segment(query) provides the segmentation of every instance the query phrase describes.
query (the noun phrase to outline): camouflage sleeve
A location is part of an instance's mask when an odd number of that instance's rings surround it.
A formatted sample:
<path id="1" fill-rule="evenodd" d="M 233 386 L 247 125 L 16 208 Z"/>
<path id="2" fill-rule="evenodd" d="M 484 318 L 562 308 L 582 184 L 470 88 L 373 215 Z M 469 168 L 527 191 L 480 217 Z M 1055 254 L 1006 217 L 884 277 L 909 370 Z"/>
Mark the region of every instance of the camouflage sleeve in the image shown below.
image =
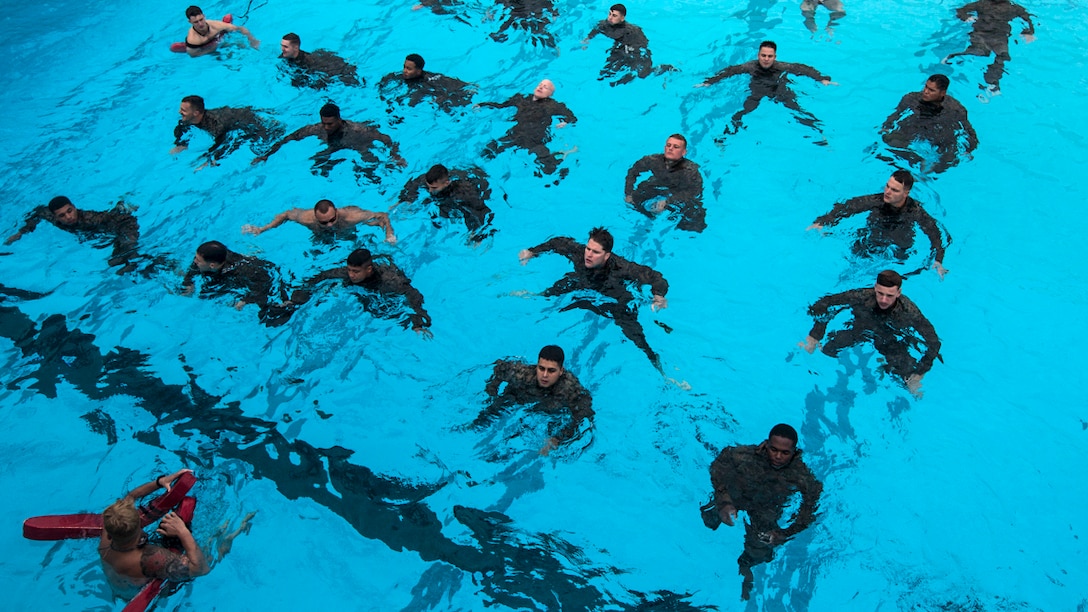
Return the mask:
<path id="1" fill-rule="evenodd" d="M 571 110 L 564 104 L 560 102 L 556 102 L 557 106 L 555 114 L 560 117 L 569 124 L 573 124 L 577 122 L 577 118 Z"/>
<path id="2" fill-rule="evenodd" d="M 175 145 L 187 145 L 190 138 L 184 138 L 189 131 L 191 125 L 180 120 L 174 129 Z"/>
<path id="3" fill-rule="evenodd" d="M 650 170 L 654 159 L 654 155 L 648 155 L 639 159 L 629 170 L 626 177 L 624 191 L 626 198 L 633 194 L 637 178 L 642 174 Z"/>
<path id="4" fill-rule="evenodd" d="M 802 474 L 798 484 L 802 497 L 800 506 L 795 514 L 791 518 L 790 526 L 782 530 L 785 537 L 791 537 L 807 528 L 815 519 L 818 507 L 819 498 L 823 488 L 821 481 L 817 480 L 808 467 L 804 465 Z"/>
<path id="5" fill-rule="evenodd" d="M 886 133 L 894 129 L 899 121 L 903 118 L 903 114 L 912 106 L 915 101 L 915 92 L 904 95 L 897 107 L 888 117 L 882 125 L 881 132 Z"/>
<path id="6" fill-rule="evenodd" d="M 976 1 L 967 4 L 957 9 L 956 10 L 956 17 L 962 21 L 966 21 L 972 13 L 977 13 L 978 7 L 982 2 Z"/>
<path id="7" fill-rule="evenodd" d="M 627 260 L 622 260 L 622 274 L 625 280 L 631 281 L 639 285 L 650 285 L 652 294 L 656 296 L 665 296 L 670 288 L 668 283 L 661 273 L 647 266 L 631 262 Z"/>
<path id="8" fill-rule="evenodd" d="M 40 222 L 44 219 L 51 219 L 52 215 L 45 206 L 38 206 L 25 218 L 24 225 L 17 231 L 18 235 L 23 235 L 34 231 Z"/>
<path id="9" fill-rule="evenodd" d="M 497 360 L 494 365 L 492 373 L 487 382 L 485 389 L 486 394 L 493 397 L 498 394 L 498 390 L 502 383 L 512 381 L 515 376 L 518 363 L 510 360 Z"/>
<path id="10" fill-rule="evenodd" d="M 841 293 L 828 295 L 821 298 L 810 307 L 808 313 L 814 318 L 814 324 L 808 335 L 817 340 L 823 339 L 828 324 L 835 315 L 843 309 L 852 305 L 857 297 L 858 290 L 851 290 Z"/>
<path id="11" fill-rule="evenodd" d="M 425 175 L 421 175 L 408 181 L 403 188 L 398 198 L 398 202 L 414 202 L 418 197 L 421 190 L 425 184 Z"/>
<path id="12" fill-rule="evenodd" d="M 904 311 L 909 323 L 922 338 L 925 344 L 926 351 L 919 360 L 916 374 L 923 375 L 931 369 L 935 360 L 940 357 L 941 342 L 932 325 L 913 302 L 908 302 Z"/>
<path id="13" fill-rule="evenodd" d="M 413 329 L 421 329 L 431 326 L 431 319 L 423 306 L 424 298 L 420 291 L 411 285 L 410 279 L 398 268 L 390 263 L 384 272 L 383 270 L 382 292 L 403 295 L 407 304 L 414 313 L 408 316 Z"/>
<path id="14" fill-rule="evenodd" d="M 814 68 L 804 64 L 788 62 L 779 63 L 785 72 L 808 77 L 818 81 L 830 80 L 830 76 L 822 74 Z"/>
<path id="15" fill-rule="evenodd" d="M 573 238 L 567 237 L 554 237 L 543 243 L 528 249 L 533 255 L 537 255 L 547 252 L 553 252 L 575 261 L 584 247 L 578 243 Z"/>
<path id="16" fill-rule="evenodd" d="M 945 248 L 942 233 L 933 217 L 927 212 L 919 206 L 917 210 L 916 222 L 930 241 L 931 245 L 931 250 L 934 256 L 934 261 L 943 263 L 945 254 Z"/>
<path id="17" fill-rule="evenodd" d="M 570 422 L 555 434 L 555 438 L 560 442 L 572 439 L 577 433 L 581 426 L 583 420 L 592 420 L 595 414 L 592 408 L 592 399 L 588 391 L 579 384 L 568 395 L 566 402 L 571 413 Z"/>
<path id="18" fill-rule="evenodd" d="M 730 77 L 745 73 L 751 73 L 756 63 L 753 61 L 728 67 L 720 71 L 714 75 L 706 79 L 703 83 L 705 85 L 711 85 Z"/>
<path id="19" fill-rule="evenodd" d="M 729 484 L 737 479 L 737 467 L 733 457 L 737 447 L 726 447 L 711 464 L 710 473 L 713 495 L 716 506 L 719 511 L 729 505 L 736 505 L 729 493 Z"/>
<path id="20" fill-rule="evenodd" d="M 815 219 L 813 223 L 817 224 L 824 227 L 830 227 L 849 217 L 871 209 L 873 201 L 872 196 L 859 196 L 835 204 L 830 212 Z"/>

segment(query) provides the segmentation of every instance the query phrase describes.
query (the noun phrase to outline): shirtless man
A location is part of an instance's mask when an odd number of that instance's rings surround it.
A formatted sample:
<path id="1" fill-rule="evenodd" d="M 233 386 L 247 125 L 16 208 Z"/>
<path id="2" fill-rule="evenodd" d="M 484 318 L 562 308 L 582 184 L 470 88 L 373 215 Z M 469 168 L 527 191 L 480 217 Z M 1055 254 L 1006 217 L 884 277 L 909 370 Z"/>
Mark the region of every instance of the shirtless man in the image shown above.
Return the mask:
<path id="1" fill-rule="evenodd" d="M 210 570 L 204 555 L 184 521 L 171 511 L 163 517 L 156 532 L 162 536 L 178 538 L 185 553 L 180 555 L 160 546 L 149 544 L 141 526 L 140 514 L 135 505 L 137 500 L 162 488 L 169 492 L 175 480 L 190 470 L 184 469 L 139 486 L 104 510 L 102 531 L 98 551 L 109 582 L 119 596 L 131 598 L 145 585 L 155 579 L 183 581 L 207 574 Z"/>
<path id="2" fill-rule="evenodd" d="M 354 228 L 359 223 L 383 228 L 385 232 L 385 241 L 391 244 L 396 243 L 396 238 L 387 213 L 367 211 L 356 206 L 349 206 L 338 209 L 330 200 L 324 199 L 317 202 L 313 209 L 293 208 L 276 215 L 271 222 L 264 226 L 244 225 L 241 233 L 256 235 L 279 226 L 288 221 L 294 221 L 310 229 L 317 234 L 332 232 L 336 233 Z"/>
<path id="3" fill-rule="evenodd" d="M 238 31 L 246 36 L 252 48 L 259 49 L 260 41 L 253 36 L 247 28 L 216 20 L 207 20 L 204 15 L 202 9 L 196 6 L 191 6 L 186 9 L 185 14 L 191 26 L 186 36 L 185 41 L 186 50 L 191 57 L 197 57 L 213 52 L 224 33 Z"/>

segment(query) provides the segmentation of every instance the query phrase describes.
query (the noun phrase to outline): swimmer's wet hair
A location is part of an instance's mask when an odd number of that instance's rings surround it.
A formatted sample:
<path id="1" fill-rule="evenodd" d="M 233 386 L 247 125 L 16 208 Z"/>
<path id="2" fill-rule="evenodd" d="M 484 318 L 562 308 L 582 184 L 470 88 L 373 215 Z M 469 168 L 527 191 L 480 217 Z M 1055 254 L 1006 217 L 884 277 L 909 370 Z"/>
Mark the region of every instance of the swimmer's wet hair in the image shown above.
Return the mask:
<path id="1" fill-rule="evenodd" d="M 291 43 L 299 47 L 301 43 L 300 38 L 297 34 L 293 33 L 288 33 L 282 37 L 282 39 Z"/>
<path id="2" fill-rule="evenodd" d="M 192 5 L 187 8 L 185 12 L 185 17 L 190 18 L 198 15 L 202 15 L 205 13 L 198 6 Z"/>
<path id="3" fill-rule="evenodd" d="M 141 531 L 140 517 L 132 499 L 125 497 L 112 504 L 102 512 L 103 527 L 111 539 L 123 544 L 133 540 Z"/>
<path id="4" fill-rule="evenodd" d="M 538 360 L 541 359 L 556 362 L 561 369 L 564 363 L 565 357 L 563 349 L 556 345 L 547 345 L 541 349 L 538 355 Z"/>
<path id="5" fill-rule="evenodd" d="M 910 172 L 905 170 L 898 170 L 892 173 L 892 178 L 901 183 L 908 192 L 914 183 L 914 179 Z"/>
<path id="6" fill-rule="evenodd" d="M 371 252 L 367 249 L 356 249 L 347 257 L 347 265 L 354 267 L 364 266 L 372 263 L 373 258 Z"/>
<path id="7" fill-rule="evenodd" d="M 223 263 L 226 261 L 228 250 L 224 244 L 218 241 L 209 241 L 200 245 L 197 250 L 197 254 L 208 263 Z"/>
<path id="8" fill-rule="evenodd" d="M 878 274 L 876 284 L 885 287 L 901 287 L 903 279 L 900 274 L 892 270 L 884 270 Z"/>
<path id="9" fill-rule="evenodd" d="M 322 214 L 327 213 L 330 209 L 334 209 L 336 208 L 334 204 L 331 200 L 323 199 L 318 201 L 315 205 L 313 210 L 317 213 L 321 213 Z"/>
<path id="10" fill-rule="evenodd" d="M 49 201 L 47 206 L 49 211 L 54 213 L 65 206 L 73 204 L 68 197 L 64 196 L 58 196 Z"/>
<path id="11" fill-rule="evenodd" d="M 622 4 L 615 4 L 610 7 L 610 12 L 613 11 L 618 12 L 622 16 L 626 17 L 627 11 L 626 7 Z"/>
<path id="12" fill-rule="evenodd" d="M 406 56 L 406 61 L 410 61 L 415 65 L 417 69 L 421 70 L 425 67 L 425 62 L 424 58 L 420 54 L 413 53 Z"/>
<path id="13" fill-rule="evenodd" d="M 759 48 L 761 49 L 767 47 L 777 51 L 777 46 L 775 42 L 769 40 L 765 40 L 760 43 Z"/>
<path id="14" fill-rule="evenodd" d="M 929 77 L 926 81 L 935 84 L 940 91 L 946 92 L 950 84 L 950 81 L 948 77 L 942 74 L 934 74 Z"/>
<path id="15" fill-rule="evenodd" d="M 596 227 L 591 230 L 589 234 L 589 239 L 598 242 L 606 253 L 611 253 L 613 247 L 614 241 L 613 237 L 609 231 L 603 227 Z"/>
<path id="16" fill-rule="evenodd" d="M 339 119 L 340 117 L 340 108 L 336 105 L 330 102 L 321 107 L 319 114 L 322 117 L 333 117 Z"/>
<path id="17" fill-rule="evenodd" d="M 774 426 L 770 431 L 768 438 L 778 436 L 776 437 L 781 437 L 791 440 L 794 446 L 796 447 L 798 442 L 798 435 L 795 429 L 791 426 L 785 423 L 781 423 Z"/>
<path id="18" fill-rule="evenodd" d="M 201 112 L 205 112 L 205 103 L 203 97 L 196 95 L 189 95 L 182 98 L 181 103 L 188 103 L 192 109 Z"/>
<path id="19" fill-rule="evenodd" d="M 430 168 L 424 177 L 425 183 L 432 184 L 438 181 L 447 179 L 449 176 L 449 171 L 443 164 L 436 164 Z"/>

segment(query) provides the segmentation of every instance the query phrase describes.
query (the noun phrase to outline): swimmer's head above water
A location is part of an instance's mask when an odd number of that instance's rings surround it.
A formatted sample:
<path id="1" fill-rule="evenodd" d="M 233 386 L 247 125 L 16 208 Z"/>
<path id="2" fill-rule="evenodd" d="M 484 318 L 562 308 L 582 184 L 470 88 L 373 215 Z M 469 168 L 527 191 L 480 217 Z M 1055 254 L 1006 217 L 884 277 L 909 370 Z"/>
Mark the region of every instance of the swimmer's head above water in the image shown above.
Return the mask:
<path id="1" fill-rule="evenodd" d="M 79 211 L 66 196 L 56 196 L 48 203 L 48 209 L 53 215 L 54 221 L 63 225 L 74 225 L 79 219 Z"/>
<path id="2" fill-rule="evenodd" d="M 319 110 L 320 122 L 328 135 L 336 134 L 343 126 L 343 122 L 340 115 L 340 108 L 336 105 L 332 103 L 327 103 Z"/>
<path id="3" fill-rule="evenodd" d="M 284 35 L 281 41 L 281 58 L 288 59 L 293 59 L 297 58 L 301 50 L 300 48 L 301 44 L 300 37 L 294 33 L 289 33 Z"/>
<path id="4" fill-rule="evenodd" d="M 533 95 L 534 100 L 540 100 L 549 98 L 554 94 L 555 86 L 551 80 L 544 79 L 535 87 Z"/>
<path id="5" fill-rule="evenodd" d="M 936 74 L 930 76 L 925 83 L 921 95 L 922 102 L 941 103 L 944 99 L 951 80 L 946 76 L 941 74 Z"/>
<path id="6" fill-rule="evenodd" d="M 902 276 L 893 270 L 884 270 L 878 274 L 874 290 L 877 305 L 880 310 L 890 310 L 896 303 L 901 294 Z"/>
<path id="7" fill-rule="evenodd" d="M 677 133 L 669 136 L 666 141 L 664 152 L 665 159 L 669 161 L 677 161 L 683 159 L 686 154 L 686 138 L 682 135 Z"/>
<path id="8" fill-rule="evenodd" d="M 357 249 L 348 256 L 346 263 L 348 278 L 351 283 L 358 284 L 366 280 L 373 272 L 373 258 L 371 252 L 367 249 Z"/>
<path id="9" fill-rule="evenodd" d="M 180 105 L 179 112 L 181 118 L 181 122 L 191 125 L 199 125 L 203 119 L 205 112 L 205 102 L 201 96 L 194 95 L 190 95 L 183 98 Z"/>
<path id="10" fill-rule="evenodd" d="M 204 243 L 199 246 L 194 257 L 194 265 L 202 272 L 218 272 L 226 263 L 228 251 L 227 247 L 222 243 L 218 241 L 210 241 Z"/>
<path id="11" fill-rule="evenodd" d="M 403 64 L 402 73 L 404 80 L 408 80 L 417 79 L 422 77 L 425 64 L 424 58 L 418 54 L 412 53 L 407 56 Z"/>
<path id="12" fill-rule="evenodd" d="M 322 227 L 331 227 L 335 225 L 338 219 L 338 212 L 336 207 L 331 200 L 323 199 L 317 202 L 314 207 L 314 218 L 318 225 Z"/>
<path id="13" fill-rule="evenodd" d="M 608 23 L 615 26 L 624 23 L 626 17 L 627 11 L 626 7 L 622 4 L 615 4 L 610 7 L 607 19 Z"/>
<path id="14" fill-rule="evenodd" d="M 542 388 L 548 388 L 555 384 L 564 372 L 563 363 L 564 365 L 565 355 L 561 347 L 554 345 L 547 345 L 541 349 L 538 355 L 538 362 L 536 368 L 536 378 L 538 386 Z"/>
<path id="15" fill-rule="evenodd" d="M 608 230 L 602 227 L 598 227 L 591 230 L 584 252 L 584 264 L 587 269 L 595 269 L 604 265 L 610 257 L 614 242 L 614 239 Z"/>

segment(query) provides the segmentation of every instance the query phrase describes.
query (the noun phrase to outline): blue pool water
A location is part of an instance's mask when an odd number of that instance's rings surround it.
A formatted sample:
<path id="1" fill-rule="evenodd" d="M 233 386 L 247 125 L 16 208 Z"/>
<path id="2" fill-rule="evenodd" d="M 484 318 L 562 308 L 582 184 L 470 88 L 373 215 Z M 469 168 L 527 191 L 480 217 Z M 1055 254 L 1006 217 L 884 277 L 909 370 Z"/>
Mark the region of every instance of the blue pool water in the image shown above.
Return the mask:
<path id="1" fill-rule="evenodd" d="M 832 38 L 810 36 L 794 2 L 628 4 L 628 19 L 646 30 L 655 62 L 680 71 L 612 88 L 596 79 L 608 47 L 600 37 L 582 51 L 580 41 L 608 7 L 558 2 L 550 27 L 558 51 L 531 45 L 520 31 L 498 44 L 484 4 L 470 5 L 463 20 L 402 6 L 333 2 L 320 5 L 274 1 L 249 5 L 202 5 L 209 17 L 233 11 L 264 43 L 258 52 L 232 40 L 216 56 L 191 60 L 166 51 L 185 32 L 181 6 L 122 2 L 88 10 L 64 3 L 6 8 L 7 49 L 1 227 L 10 235 L 30 209 L 64 193 L 85 209 L 104 209 L 122 197 L 137 209 L 144 249 L 178 264 L 149 278 L 107 271 L 105 252 L 46 225 L 0 252 L 0 285 L 46 296 L 4 298 L 0 361 L 4 368 L 0 485 L 6 490 L 0 583 L 8 609 L 113 609 L 92 541 L 29 542 L 17 530 L 27 516 L 100 509 L 133 486 L 176 466 L 191 466 L 202 479 L 196 533 L 201 542 L 256 509 L 255 526 L 211 572 L 161 604 L 160 609 L 563 609 L 693 608 L 792 610 L 1073 610 L 1087 607 L 1083 467 L 1088 401 L 1080 387 L 1088 298 L 1080 255 L 1079 173 L 1088 160 L 1082 115 L 1086 38 L 1077 1 L 1032 5 L 1038 41 L 1013 45 L 1001 96 L 985 105 L 975 98 L 988 58 L 942 68 L 938 59 L 965 46 L 968 27 L 952 19 L 955 2 L 852 3 Z M 244 237 L 238 228 L 321 198 L 377 210 L 390 209 L 403 182 L 439 161 L 456 168 L 479 162 L 478 151 L 509 127 L 507 113 L 486 110 L 447 117 L 422 104 L 393 126 L 373 86 L 413 51 L 426 57 L 428 69 L 474 82 L 478 100 L 504 100 L 548 76 L 579 121 L 556 133 L 553 148 L 576 149 L 558 186 L 531 175 L 526 154 L 511 151 L 483 164 L 493 184 L 496 235 L 473 249 L 454 223 L 436 228 L 418 206 L 394 210 L 395 247 L 363 229 L 361 242 L 394 258 L 424 295 L 435 325 L 433 341 L 357 310 L 351 297 L 332 293 L 307 305 L 283 328 L 263 328 L 253 311 L 180 295 L 177 286 L 197 244 L 210 238 L 270 260 L 296 279 L 342 262 L 352 245 L 316 246 L 300 226 Z M 851 351 L 842 362 L 796 349 L 810 325 L 805 308 L 821 295 L 871 283 L 872 272 L 849 261 L 849 230 L 821 238 L 803 229 L 839 199 L 878 191 L 890 168 L 867 152 L 890 109 L 934 71 L 946 71 L 981 140 L 974 157 L 913 191 L 952 236 L 943 282 L 932 272 L 910 278 L 903 289 L 938 329 L 944 358 L 927 376 L 920 401 L 889 379 L 872 378 L 872 351 Z M 697 513 L 709 490 L 708 465 L 722 446 L 757 442 L 780 420 L 797 425 L 808 463 L 825 485 L 819 520 L 757 570 L 753 600 L 739 601 L 742 528 L 706 530 Z M 334 98 L 347 118 L 374 119 L 399 143 L 410 165 L 373 185 L 357 181 L 346 163 L 324 178 L 308 173 L 315 142 L 293 144 L 256 169 L 246 148 L 197 173 L 200 148 L 169 156 L 179 99 L 195 92 L 210 104 L 263 107 L 290 129 L 314 122 L 321 103 Z M 668 310 L 651 314 L 647 295 L 638 315 L 669 379 L 663 379 L 614 325 L 537 295 L 570 268 L 561 257 L 545 256 L 519 267 L 516 252 L 555 235 L 583 236 L 600 223 L 617 235 L 616 254 L 658 268 L 670 282 Z M 532 415 L 516 415 L 481 433 L 462 428 L 478 414 L 491 362 L 507 355 L 528 359 L 552 341 L 567 348 L 569 369 L 593 392 L 597 414 L 590 444 L 536 457 L 544 433 Z M 621 201 L 624 172 L 679 130 L 707 180 L 707 231 L 693 235 L 636 214 Z M 765 102 L 723 148 L 713 142 L 744 97 L 743 78 L 704 90 L 691 87 L 723 66 L 751 59 L 764 37 L 778 41 L 780 60 L 807 63 L 835 77 L 837 88 L 799 80 L 800 104 L 821 119 L 830 145 L 820 148 L 783 108 Z M 299 32 L 305 49 L 331 48 L 358 65 L 370 88 L 292 89 L 275 56 L 280 35 Z"/>

